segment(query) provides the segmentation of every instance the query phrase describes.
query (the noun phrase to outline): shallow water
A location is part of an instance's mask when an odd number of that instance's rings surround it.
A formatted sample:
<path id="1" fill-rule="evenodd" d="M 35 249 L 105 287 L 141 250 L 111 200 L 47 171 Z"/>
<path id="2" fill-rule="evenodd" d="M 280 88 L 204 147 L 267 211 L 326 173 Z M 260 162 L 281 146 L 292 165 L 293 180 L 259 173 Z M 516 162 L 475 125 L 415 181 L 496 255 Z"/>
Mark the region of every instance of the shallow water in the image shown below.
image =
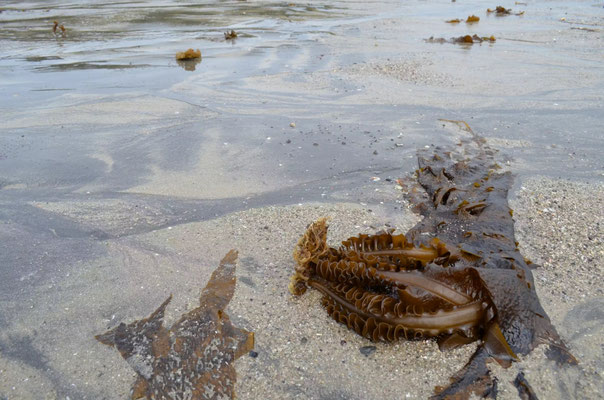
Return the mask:
<path id="1" fill-rule="evenodd" d="M 602 131 L 604 124 L 603 3 L 596 1 L 552 1 L 505 6 L 526 14 L 498 17 L 484 13 L 489 5 L 478 1 L 306 1 L 249 1 L 173 1 L 3 2 L 0 8 L 0 169 L 0 355 L 35 371 L 30 380 L 58 397 L 97 398 L 103 391 L 103 380 L 96 379 L 89 390 L 81 384 L 95 374 L 81 375 L 68 359 L 57 356 L 67 344 L 52 339 L 64 320 L 42 306 L 51 300 L 63 306 L 83 301 L 68 331 L 87 346 L 96 346 L 91 337 L 106 327 L 105 314 L 123 304 L 115 291 L 124 287 L 108 278 L 121 265 L 136 265 L 131 279 L 141 279 L 154 246 L 134 244 L 142 236 L 256 207 L 322 201 L 350 201 L 392 215 L 401 211 L 390 195 L 394 180 L 414 170 L 416 148 L 455 141 L 465 133 L 440 119 L 464 120 L 501 152 L 501 162 L 522 178 L 536 174 L 593 182 L 603 180 Z M 139 317 L 155 306 L 157 300 L 187 277 L 174 277 L 157 296 L 142 291 L 133 301 L 135 309 L 118 313 L 120 318 Z M 470 33 L 497 37 L 496 43 L 467 45 L 425 43 L 430 36 L 449 38 Z M 103 314 L 80 296 L 96 282 L 103 282 Z M 202 49 L 202 62 L 180 65 L 173 56 L 189 47 Z M 480 23 L 451 25 L 443 21 L 473 14 L 480 16 Z M 234 41 L 225 41 L 223 33 L 233 28 L 241 35 Z M 16 398 L 11 390 L 0 381 L 0 397 Z M 65 35 L 51 32 L 55 20 L 66 27 Z M 161 254 L 178 266 L 179 255 Z M 5 382 L 21 382 L 18 372 Z M 88 361 L 98 355 L 90 349 Z"/>
<path id="2" fill-rule="evenodd" d="M 185 159 L 197 157 L 203 136 L 191 137 L 191 128 L 183 128 L 185 137 L 153 147 L 164 162 L 142 161 L 150 153 L 136 154 L 151 141 L 136 142 L 133 157 L 136 161 L 120 174 L 125 181 L 108 183 L 89 146 L 107 145 L 107 132 L 97 132 L 76 145 L 64 133 L 69 124 L 77 133 L 101 123 L 130 129 L 127 116 L 116 117 L 100 107 L 98 121 L 77 120 L 80 105 L 121 98 L 127 107 L 129 98 L 151 96 L 159 109 L 146 105 L 161 120 L 162 101 L 173 98 L 195 115 L 195 108 L 207 113 L 204 127 L 196 117 L 178 117 L 179 124 L 199 125 L 202 129 L 217 129 L 217 140 L 260 151 L 261 158 L 279 156 L 276 164 L 245 160 L 246 167 L 259 173 L 280 165 L 283 174 L 269 174 L 282 184 L 270 185 L 269 190 L 357 170 L 410 169 L 413 159 L 401 166 L 400 158 L 409 159 L 417 145 L 436 143 L 444 138 L 437 118 L 466 119 L 478 133 L 510 141 L 518 170 L 543 172 L 586 179 L 602 179 L 602 167 L 599 154 L 602 101 L 602 7 L 592 2 L 575 2 L 571 8 L 562 2 L 514 7 L 527 11 L 526 15 L 501 17 L 485 15 L 481 3 L 462 4 L 382 1 L 378 2 L 312 2 L 301 5 L 285 2 L 138 2 L 15 2 L 6 4 L 0 14 L 0 64 L 3 119 L 2 154 L 5 183 L 38 187 L 54 161 L 65 171 L 55 178 L 72 188 L 91 182 L 108 190 L 122 190 L 148 180 L 149 168 L 175 169 L 192 167 L 169 154 L 182 153 Z M 474 33 L 498 36 L 498 43 L 469 46 L 428 44 L 422 40 L 433 35 L 445 37 Z M 185 65 L 196 71 L 181 69 L 172 55 L 189 47 L 202 48 L 203 62 Z M 66 149 L 78 154 L 92 174 L 70 176 L 75 164 L 64 161 Z M 483 17 L 479 24 L 444 24 L 442 19 L 476 13 Z M 108 157 L 115 158 L 129 141 L 123 137 L 109 143 Z M 274 146 L 292 132 L 307 142 L 302 146 Z M 242 36 L 233 42 L 224 40 L 223 31 L 235 28 Z M 65 35 L 51 33 L 54 20 L 67 27 Z M 405 144 L 405 150 L 389 151 L 394 138 Z M 349 74 L 355 67 L 373 65 L 366 73 Z M 37 167 L 28 162 L 40 158 L 39 150 L 47 161 Z M 338 138 L 325 142 L 326 133 L 316 131 L 327 130 Z M 391 75 L 380 73 L 391 63 L 395 67 Z M 296 120 L 306 122 L 295 129 L 286 129 Z M 343 154 L 345 158 L 333 160 L 332 153 Z M 201 194 L 180 190 L 182 196 Z M 37 110 L 46 117 L 36 121 Z M 244 194 L 260 192 L 249 187 Z M 523 146 L 521 140 L 530 141 L 532 146 Z M 144 112 L 134 106 L 130 113 Z M 226 163 L 237 164 L 233 156 Z M 52 144 L 44 143 L 53 134 Z M 45 187 L 58 189 L 50 182 Z"/>

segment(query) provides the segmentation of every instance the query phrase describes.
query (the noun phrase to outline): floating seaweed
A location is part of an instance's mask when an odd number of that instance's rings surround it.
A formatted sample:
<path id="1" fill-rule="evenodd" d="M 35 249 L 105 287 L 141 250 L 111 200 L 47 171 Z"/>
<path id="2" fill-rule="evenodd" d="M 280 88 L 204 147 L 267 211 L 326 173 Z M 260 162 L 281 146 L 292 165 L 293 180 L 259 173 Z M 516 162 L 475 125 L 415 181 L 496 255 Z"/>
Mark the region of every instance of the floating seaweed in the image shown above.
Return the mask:
<path id="1" fill-rule="evenodd" d="M 479 21 L 480 19 L 480 18 L 474 15 L 470 15 L 472 16 L 468 16 L 465 22 L 468 23 L 474 23 Z M 458 18 L 457 19 L 453 19 L 445 21 L 446 23 L 450 23 L 453 24 L 462 22 L 462 20 Z"/>
<path id="2" fill-rule="evenodd" d="M 252 349 L 254 342 L 254 334 L 234 326 L 224 311 L 233 296 L 236 282 L 235 271 L 238 252 L 231 250 L 222 260 L 200 295 L 200 306 L 184 315 L 170 329 L 166 329 L 162 323 L 164 312 L 172 297 L 171 295 L 160 307 L 147 318 L 126 325 L 122 323 L 113 329 L 95 338 L 102 343 L 116 348 L 139 376 L 132 389 L 131 399 L 213 399 L 234 398 L 234 388 L 236 380 L 236 372 L 233 364 L 235 360 Z"/>
<path id="3" fill-rule="evenodd" d="M 233 40 L 237 38 L 238 37 L 238 33 L 236 31 L 232 30 L 224 33 L 225 40 Z"/>
<path id="4" fill-rule="evenodd" d="M 487 8 L 487 13 L 495 13 L 495 15 L 500 16 L 511 15 L 515 15 L 519 16 L 524 14 L 524 11 L 517 13 L 513 13 L 511 9 L 506 9 L 506 8 L 502 6 L 498 6 L 494 9 Z M 518 4 L 520 3 L 515 3 Z"/>
<path id="5" fill-rule="evenodd" d="M 179 66 L 180 66 L 187 71 L 195 71 L 196 67 L 201 61 L 201 52 L 199 49 L 195 50 L 191 48 L 183 52 L 178 52 L 175 57 Z"/>
<path id="6" fill-rule="evenodd" d="M 176 60 L 184 60 L 201 59 L 201 52 L 199 49 L 195 50 L 191 48 L 183 52 L 177 52 L 175 56 Z"/>
<path id="7" fill-rule="evenodd" d="M 63 24 L 59 25 L 58 21 L 53 21 L 53 26 L 52 30 L 55 35 L 57 34 L 57 30 L 58 28 L 61 32 L 61 36 L 65 36 L 66 32 L 66 29 Z"/>
<path id="8" fill-rule="evenodd" d="M 482 37 L 475 34 L 473 35 L 468 35 L 456 37 L 450 39 L 440 38 L 431 37 L 425 40 L 426 42 L 431 43 L 441 43 L 441 44 L 445 43 L 468 44 L 472 44 L 477 43 L 488 42 L 492 43 L 496 41 L 496 39 L 492 34 L 490 37 L 482 36 Z"/>
<path id="9" fill-rule="evenodd" d="M 481 341 L 480 345 L 465 367 L 453 376 L 449 387 L 436 387 L 433 399 L 468 398 L 473 394 L 484 397 L 495 395 L 496 383 L 486 364 L 494 360 L 506 368 L 540 344 L 549 345 L 548 356 L 560 363 L 577 363 L 561 340 L 538 299 L 530 267 L 519 251 L 514 236 L 514 222 L 506 198 L 513 179 L 509 172 L 501 173 L 494 159 L 495 152 L 462 121 L 450 121 L 457 123 L 473 135 L 471 140 L 464 140 L 458 148 L 436 148 L 419 152 L 416 186 L 420 186 L 425 194 L 421 197 L 414 191 L 409 198 L 424 219 L 404 235 L 394 235 L 393 230 L 349 238 L 337 248 L 327 246 L 327 219 L 322 219 L 311 224 L 293 252 L 297 266 L 288 287 L 293 294 L 301 296 L 310 286 L 324 294 L 322 303 L 331 317 L 366 338 L 375 341 L 436 339 L 442 351 L 476 341 Z M 525 380 L 516 385 L 531 388 Z"/>

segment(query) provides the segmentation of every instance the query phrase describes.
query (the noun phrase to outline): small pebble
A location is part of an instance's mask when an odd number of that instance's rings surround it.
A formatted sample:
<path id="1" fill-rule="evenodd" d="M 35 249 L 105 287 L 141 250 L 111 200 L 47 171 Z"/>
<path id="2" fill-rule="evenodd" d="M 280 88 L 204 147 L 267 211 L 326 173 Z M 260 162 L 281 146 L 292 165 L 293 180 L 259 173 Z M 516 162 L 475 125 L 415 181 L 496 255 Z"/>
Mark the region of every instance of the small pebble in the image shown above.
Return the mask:
<path id="1" fill-rule="evenodd" d="M 377 349 L 376 346 L 364 346 L 359 349 L 359 350 L 361 353 L 367 357 L 374 353 L 376 350 Z"/>
<path id="2" fill-rule="evenodd" d="M 252 351 L 249 352 L 249 356 L 253 358 L 255 358 L 259 355 L 258 354 L 257 352 L 252 350 Z"/>

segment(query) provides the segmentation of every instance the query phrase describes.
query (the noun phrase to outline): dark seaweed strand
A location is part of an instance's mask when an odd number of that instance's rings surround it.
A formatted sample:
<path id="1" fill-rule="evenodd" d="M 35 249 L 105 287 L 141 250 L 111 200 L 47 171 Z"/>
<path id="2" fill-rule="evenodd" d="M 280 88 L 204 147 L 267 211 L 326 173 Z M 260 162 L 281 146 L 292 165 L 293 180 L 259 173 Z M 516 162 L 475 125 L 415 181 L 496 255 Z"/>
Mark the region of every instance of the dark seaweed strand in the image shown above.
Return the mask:
<path id="1" fill-rule="evenodd" d="M 542 307 L 536 294 L 531 270 L 518 250 L 514 235 L 513 213 L 507 202 L 507 195 L 513 178 L 510 173 L 497 173 L 498 166 L 493 161 L 495 152 L 485 146 L 483 139 L 475 137 L 463 143 L 464 156 L 436 148 L 431 156 L 420 154 L 419 159 L 418 181 L 428 194 L 429 200 L 422 202 L 423 220 L 407 233 L 408 240 L 418 245 L 432 237 L 437 237 L 447 243 L 456 243 L 465 260 L 474 266 L 497 311 L 496 319 L 499 323 L 504 337 L 515 353 L 526 354 L 543 342 L 550 345 L 547 355 L 562 362 L 577 363 L 561 340 Z M 477 354 L 453 380 L 452 384 L 436 397 L 445 398 L 449 396 L 468 396 L 476 382 L 489 380 L 488 371 L 484 366 L 484 355 Z M 479 348 L 480 352 L 485 351 L 484 345 Z"/>
<path id="2" fill-rule="evenodd" d="M 532 388 L 526 379 L 523 372 L 519 372 L 514 381 L 513 382 L 514 386 L 517 388 L 520 399 L 525 400 L 538 400 L 538 398 L 534 392 Z"/>
<path id="3" fill-rule="evenodd" d="M 439 386 L 435 388 L 435 395 L 431 396 L 430 400 L 468 399 L 473 394 L 479 398 L 497 399 L 497 379 L 492 376 L 486 362 L 491 361 L 491 356 L 483 346 L 480 346 L 463 369 L 450 378 L 451 382 L 449 386 L 443 387 Z"/>

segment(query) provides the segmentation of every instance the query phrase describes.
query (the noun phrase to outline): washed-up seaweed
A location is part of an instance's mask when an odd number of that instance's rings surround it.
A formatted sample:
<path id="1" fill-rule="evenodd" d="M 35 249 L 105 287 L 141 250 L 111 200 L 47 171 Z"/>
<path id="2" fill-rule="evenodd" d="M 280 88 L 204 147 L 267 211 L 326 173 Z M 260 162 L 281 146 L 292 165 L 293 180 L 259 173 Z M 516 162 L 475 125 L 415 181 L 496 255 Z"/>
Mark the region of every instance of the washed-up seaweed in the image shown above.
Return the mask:
<path id="1" fill-rule="evenodd" d="M 517 388 L 519 396 L 521 400 L 538 400 L 538 398 L 522 372 L 519 372 L 517 376 L 513 382 L 514 386 Z"/>
<path id="2" fill-rule="evenodd" d="M 238 37 L 238 33 L 236 31 L 232 30 L 224 33 L 225 40 L 233 40 L 237 38 Z"/>
<path id="3" fill-rule="evenodd" d="M 147 318 L 133 322 L 127 325 L 123 323 L 103 334 L 96 337 L 101 343 L 115 347 L 138 375 L 131 392 L 131 399 L 234 399 L 234 388 L 236 381 L 235 360 L 252 349 L 254 342 L 254 333 L 235 327 L 231 322 L 225 310 L 234 293 L 236 281 L 235 273 L 237 254 L 236 250 L 231 250 L 222 260 L 200 295 L 200 306 L 185 314 L 169 329 L 165 328 L 162 321 L 165 310 L 171 299 L 172 295 L 154 312 Z"/>
<path id="4" fill-rule="evenodd" d="M 519 16 L 524 14 L 524 11 L 516 13 L 513 13 L 511 9 L 506 9 L 506 8 L 502 6 L 498 6 L 494 9 L 487 9 L 487 13 L 494 13 L 498 16 L 513 15 Z"/>
<path id="5" fill-rule="evenodd" d="M 52 31 L 53 29 L 53 34 L 57 35 L 58 30 L 60 30 L 62 36 L 65 36 L 66 32 L 66 29 L 63 24 L 60 24 L 60 26 L 58 21 L 53 21 L 53 26 Z"/>
<path id="6" fill-rule="evenodd" d="M 195 50 L 195 49 L 190 48 L 183 52 L 177 52 L 175 56 L 176 60 L 188 60 L 201 59 L 201 52 L 199 49 Z"/>
<path id="7" fill-rule="evenodd" d="M 474 15 L 470 15 L 472 16 L 468 16 L 465 22 L 470 24 L 473 23 L 477 22 L 481 19 L 480 18 Z M 462 22 L 462 20 L 458 18 L 454 19 L 444 21 L 447 23 L 451 23 L 453 24 Z"/>
<path id="8" fill-rule="evenodd" d="M 438 43 L 442 44 L 445 43 L 468 44 L 480 43 L 484 42 L 488 42 L 492 43 L 496 41 L 496 38 L 492 35 L 488 37 L 486 36 L 479 36 L 475 34 L 473 35 L 466 35 L 457 37 L 449 38 L 451 39 L 439 38 L 431 37 L 425 40 L 426 42 L 431 43 Z"/>
<path id="9" fill-rule="evenodd" d="M 513 211 L 508 207 L 507 196 L 513 177 L 509 172 L 502 172 L 494 160 L 495 151 L 487 146 L 483 139 L 473 134 L 468 125 L 459 121 L 449 121 L 458 123 L 473 136 L 453 148 L 437 147 L 419 153 L 415 184 L 423 190 L 411 190 L 409 199 L 424 218 L 404 236 L 391 231 L 349 238 L 336 248 L 327 246 L 327 219 L 322 219 L 311 224 L 293 252 L 296 266 L 289 288 L 294 295 L 302 295 L 310 286 L 324 294 L 322 303 L 331 317 L 368 339 L 378 341 L 436 339 L 442 351 L 480 340 L 480 345 L 465 367 L 452 377 L 448 386 L 435 388 L 434 399 L 469 398 L 472 394 L 484 397 L 496 396 L 496 380 L 491 376 L 487 363 L 494 361 L 506 368 L 540 344 L 550 346 L 547 355 L 558 362 L 573 364 L 577 362 L 560 338 L 538 299 L 529 262 L 521 255 L 514 237 Z"/>

